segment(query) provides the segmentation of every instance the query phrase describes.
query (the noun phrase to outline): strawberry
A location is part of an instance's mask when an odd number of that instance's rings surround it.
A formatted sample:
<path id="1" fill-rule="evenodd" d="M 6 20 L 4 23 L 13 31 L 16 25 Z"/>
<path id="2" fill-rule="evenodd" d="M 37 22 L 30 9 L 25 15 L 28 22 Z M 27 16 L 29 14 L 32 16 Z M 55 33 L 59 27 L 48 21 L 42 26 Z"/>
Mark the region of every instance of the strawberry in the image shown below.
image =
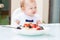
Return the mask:
<path id="1" fill-rule="evenodd" d="M 31 24 L 32 28 L 36 28 L 38 26 L 35 24 Z"/>
<path id="2" fill-rule="evenodd" d="M 37 28 L 37 30 L 41 30 L 41 28 Z"/>
<path id="3" fill-rule="evenodd" d="M 44 30 L 43 27 L 37 27 L 37 30 Z"/>
<path id="4" fill-rule="evenodd" d="M 29 27 L 31 25 L 29 24 L 24 24 L 24 27 Z"/>

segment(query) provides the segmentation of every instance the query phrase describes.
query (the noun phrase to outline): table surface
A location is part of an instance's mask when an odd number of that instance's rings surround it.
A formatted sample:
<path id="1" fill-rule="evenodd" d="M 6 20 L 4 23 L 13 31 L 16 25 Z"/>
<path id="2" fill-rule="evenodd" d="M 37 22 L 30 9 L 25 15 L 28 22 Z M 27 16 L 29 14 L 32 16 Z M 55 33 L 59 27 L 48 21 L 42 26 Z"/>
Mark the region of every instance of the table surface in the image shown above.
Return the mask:
<path id="1" fill-rule="evenodd" d="M 50 29 L 49 32 L 41 35 L 35 36 L 27 36 L 19 35 L 14 32 L 13 28 L 8 28 L 10 27 L 5 25 L 5 27 L 2 25 L 0 25 L 0 40 L 60 40 L 60 24 L 42 24 L 42 26 L 47 27 L 51 28 Z"/>

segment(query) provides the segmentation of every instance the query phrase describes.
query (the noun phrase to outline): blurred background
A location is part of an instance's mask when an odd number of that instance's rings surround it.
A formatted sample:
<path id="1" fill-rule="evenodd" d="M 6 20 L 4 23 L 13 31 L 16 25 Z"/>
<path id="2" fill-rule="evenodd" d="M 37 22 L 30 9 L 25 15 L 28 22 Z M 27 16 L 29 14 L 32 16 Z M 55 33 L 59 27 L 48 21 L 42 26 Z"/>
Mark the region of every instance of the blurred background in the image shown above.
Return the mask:
<path id="1" fill-rule="evenodd" d="M 60 23 L 60 0 L 50 0 L 49 3 L 50 1 L 49 12 L 49 23 Z"/>
<path id="2" fill-rule="evenodd" d="M 0 25 L 8 25 L 9 23 L 9 9 L 10 11 L 9 7 L 10 9 L 9 4 L 10 4 L 9 0 L 0 0 Z"/>
<path id="3" fill-rule="evenodd" d="M 60 23 L 60 0 L 38 0 L 37 3 L 38 1 L 38 5 L 40 5 L 40 10 L 39 8 L 40 13 L 43 13 L 39 16 L 41 16 L 44 23 Z M 11 23 L 11 15 L 15 9 L 17 9 L 19 6 L 20 1 L 19 3 L 20 0 L 0 0 L 0 25 L 7 25 Z M 39 1 L 40 1 L 40 2 L 39 3 Z M 42 10 L 43 10 L 43 11 L 42 12 Z"/>

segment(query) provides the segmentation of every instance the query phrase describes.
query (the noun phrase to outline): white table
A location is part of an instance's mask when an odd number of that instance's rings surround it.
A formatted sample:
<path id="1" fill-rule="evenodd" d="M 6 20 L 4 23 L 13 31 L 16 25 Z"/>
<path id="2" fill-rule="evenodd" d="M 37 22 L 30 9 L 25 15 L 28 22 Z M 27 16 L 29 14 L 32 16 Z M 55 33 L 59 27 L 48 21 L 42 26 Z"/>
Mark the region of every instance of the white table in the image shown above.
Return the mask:
<path id="1" fill-rule="evenodd" d="M 37 36 L 25 36 L 19 35 L 15 33 L 14 32 L 13 28 L 9 28 L 0 26 L 0 40 L 60 40 L 60 24 L 43 24 L 42 26 L 46 27 L 50 27 L 50 30 L 48 34 L 45 34 Z"/>

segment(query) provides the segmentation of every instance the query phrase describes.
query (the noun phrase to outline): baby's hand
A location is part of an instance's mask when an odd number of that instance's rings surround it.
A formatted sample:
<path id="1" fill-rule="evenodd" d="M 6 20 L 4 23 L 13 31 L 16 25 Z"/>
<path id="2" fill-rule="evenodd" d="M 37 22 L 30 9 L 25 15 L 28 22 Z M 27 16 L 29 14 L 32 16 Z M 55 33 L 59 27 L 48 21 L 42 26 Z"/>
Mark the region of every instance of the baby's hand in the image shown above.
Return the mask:
<path id="1" fill-rule="evenodd" d="M 43 23 L 39 20 L 37 20 L 37 24 L 41 24 Z"/>
<path id="2" fill-rule="evenodd" d="M 16 22 L 19 26 L 20 22 L 19 19 L 18 21 L 17 19 Z"/>

